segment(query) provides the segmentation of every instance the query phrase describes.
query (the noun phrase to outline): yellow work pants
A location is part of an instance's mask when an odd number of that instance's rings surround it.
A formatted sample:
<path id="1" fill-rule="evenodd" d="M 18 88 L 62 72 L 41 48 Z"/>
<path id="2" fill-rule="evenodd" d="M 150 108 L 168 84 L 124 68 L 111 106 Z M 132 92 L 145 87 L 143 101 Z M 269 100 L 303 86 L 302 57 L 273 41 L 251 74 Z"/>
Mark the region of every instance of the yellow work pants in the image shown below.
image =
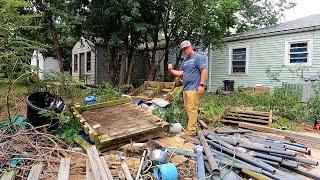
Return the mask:
<path id="1" fill-rule="evenodd" d="M 185 109 L 187 113 L 189 119 L 188 120 L 188 134 L 192 136 L 196 135 L 196 130 L 198 114 L 198 108 L 200 101 L 201 95 L 196 91 L 184 91 L 183 94 L 184 103 Z"/>

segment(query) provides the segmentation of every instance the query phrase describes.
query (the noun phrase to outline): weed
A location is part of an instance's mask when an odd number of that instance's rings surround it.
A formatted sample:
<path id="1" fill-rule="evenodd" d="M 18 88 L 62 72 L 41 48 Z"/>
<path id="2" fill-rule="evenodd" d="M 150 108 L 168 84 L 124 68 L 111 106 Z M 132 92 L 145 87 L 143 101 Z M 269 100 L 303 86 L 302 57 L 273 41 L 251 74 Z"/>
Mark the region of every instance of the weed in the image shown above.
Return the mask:
<path id="1" fill-rule="evenodd" d="M 68 143 L 70 143 L 74 142 L 75 135 L 76 136 L 79 132 L 82 128 L 80 122 L 74 119 L 72 119 L 66 122 L 62 125 L 56 130 L 55 129 L 55 134 L 60 138 Z"/>

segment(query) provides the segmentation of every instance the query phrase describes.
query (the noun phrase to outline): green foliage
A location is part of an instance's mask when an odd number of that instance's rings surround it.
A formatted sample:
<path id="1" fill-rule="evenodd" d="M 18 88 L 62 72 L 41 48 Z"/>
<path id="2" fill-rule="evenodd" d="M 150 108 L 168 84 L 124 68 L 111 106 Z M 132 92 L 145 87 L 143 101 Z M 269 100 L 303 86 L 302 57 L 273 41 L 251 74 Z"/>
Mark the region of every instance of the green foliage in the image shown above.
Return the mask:
<path id="1" fill-rule="evenodd" d="M 272 124 L 272 127 L 278 129 L 282 130 L 286 130 L 295 131 L 295 132 L 299 131 L 299 128 L 297 124 L 296 123 L 289 120 L 285 118 L 279 117 L 277 119 L 276 117 L 276 122 Z"/>
<path id="2" fill-rule="evenodd" d="M 64 140 L 68 143 L 70 143 L 74 142 L 75 135 L 76 136 L 79 132 L 82 128 L 80 122 L 74 119 L 72 119 L 62 124 L 64 125 L 59 126 L 59 127 L 55 132 L 56 135 L 63 140 Z"/>
<path id="3" fill-rule="evenodd" d="M 211 120 L 218 116 L 222 116 L 224 113 L 224 112 L 221 106 L 217 103 L 211 100 L 207 97 L 205 97 L 210 95 L 206 94 L 204 98 L 202 100 L 199 107 L 200 112 L 206 117 L 204 118 Z"/>
<path id="4" fill-rule="evenodd" d="M 175 100 L 174 100 L 169 107 L 165 108 L 156 108 L 154 111 L 155 114 L 159 116 L 165 120 L 170 123 L 174 123 L 178 122 L 185 128 L 187 127 L 188 119 L 188 117 L 184 108 L 183 102 L 179 99 Z"/>

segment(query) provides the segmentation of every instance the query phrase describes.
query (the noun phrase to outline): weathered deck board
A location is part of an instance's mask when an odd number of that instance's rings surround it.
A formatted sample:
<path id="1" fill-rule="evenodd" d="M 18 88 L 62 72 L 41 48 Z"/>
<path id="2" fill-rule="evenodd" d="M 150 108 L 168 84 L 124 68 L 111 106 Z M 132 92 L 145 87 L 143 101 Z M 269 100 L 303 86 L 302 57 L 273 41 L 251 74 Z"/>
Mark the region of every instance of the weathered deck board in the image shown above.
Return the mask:
<path id="1" fill-rule="evenodd" d="M 34 165 L 33 165 L 29 174 L 27 180 L 38 180 L 41 174 L 44 164 L 42 163 L 38 163 Z"/>
<path id="2" fill-rule="evenodd" d="M 8 171 L 10 172 L 6 172 L 1 176 L 0 180 L 14 180 L 16 175 L 16 171 Z"/>
<path id="3" fill-rule="evenodd" d="M 69 157 L 65 158 L 62 158 L 60 164 L 58 176 L 57 180 L 68 180 L 69 178 L 70 166 L 71 158 Z"/>
<path id="4" fill-rule="evenodd" d="M 103 163 L 102 163 L 97 150 L 95 146 L 91 146 L 91 147 L 87 149 L 87 153 L 89 160 L 92 171 L 95 178 L 95 180 L 108 180 L 108 177 L 104 168 Z"/>

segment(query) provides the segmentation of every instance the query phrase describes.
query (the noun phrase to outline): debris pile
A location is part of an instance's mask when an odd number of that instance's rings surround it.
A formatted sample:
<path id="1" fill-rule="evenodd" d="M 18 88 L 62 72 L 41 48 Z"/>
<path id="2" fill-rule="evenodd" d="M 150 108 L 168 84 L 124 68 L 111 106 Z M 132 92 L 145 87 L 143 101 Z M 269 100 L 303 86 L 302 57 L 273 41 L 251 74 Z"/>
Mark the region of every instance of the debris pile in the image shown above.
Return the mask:
<path id="1" fill-rule="evenodd" d="M 178 149 L 172 149 L 173 152 L 187 157 L 194 158 L 197 160 L 197 177 L 203 177 L 204 173 L 204 167 L 213 179 L 226 178 L 226 176 L 237 179 L 241 179 L 239 175 L 250 178 L 269 179 L 301 179 L 301 175 L 313 179 L 320 179 L 319 174 L 311 173 L 309 170 L 319 165 L 319 163 L 309 158 L 304 158 L 309 155 L 310 155 L 311 151 L 307 146 L 300 144 L 291 142 L 287 140 L 269 137 L 260 135 L 250 130 L 241 129 L 237 130 L 227 129 L 216 129 L 215 131 L 209 132 L 204 132 L 200 131 L 198 134 L 199 140 L 195 152 Z"/>
<path id="2" fill-rule="evenodd" d="M 39 166 L 43 169 L 41 178 L 57 177 L 60 161 L 61 158 L 66 157 L 73 155 L 78 155 L 77 161 L 80 161 L 73 165 L 79 164 L 83 164 L 80 157 L 84 157 L 86 154 L 69 150 L 67 145 L 56 137 L 56 136 L 42 132 L 39 130 L 45 126 L 35 128 L 31 125 L 27 123 L 24 123 L 23 126 L 13 125 L 9 125 L 4 128 L 0 129 L 0 173 L 4 173 L 12 170 L 17 178 L 22 179 L 26 179 L 30 173 L 31 169 Z M 73 166 L 73 171 L 77 174 L 84 170 L 79 166 Z"/>

